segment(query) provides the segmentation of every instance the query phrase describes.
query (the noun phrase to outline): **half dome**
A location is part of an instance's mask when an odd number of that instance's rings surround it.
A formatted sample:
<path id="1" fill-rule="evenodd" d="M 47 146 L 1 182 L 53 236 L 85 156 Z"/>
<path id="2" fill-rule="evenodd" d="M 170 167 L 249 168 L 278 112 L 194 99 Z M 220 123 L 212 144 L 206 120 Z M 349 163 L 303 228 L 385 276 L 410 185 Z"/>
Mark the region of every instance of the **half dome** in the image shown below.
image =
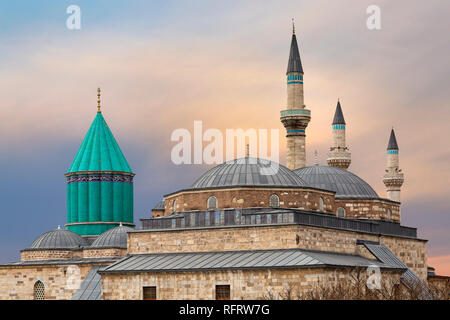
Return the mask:
<path id="1" fill-rule="evenodd" d="M 30 249 L 72 249 L 81 247 L 88 246 L 88 242 L 80 236 L 72 231 L 60 229 L 55 230 L 49 231 L 41 235 L 31 244 Z"/>
<path id="2" fill-rule="evenodd" d="M 135 230 L 131 228 L 124 226 L 119 226 L 114 228 L 113 228 L 106 231 L 99 236 L 94 241 L 91 245 L 92 248 L 112 248 L 110 247 L 119 248 L 127 248 L 127 232 Z"/>
<path id="3" fill-rule="evenodd" d="M 347 170 L 329 166 L 323 166 L 315 165 L 313 166 L 305 167 L 294 170 L 295 173 L 310 186 L 313 187 L 337 192 L 336 193 L 335 198 L 380 198 L 369 184 L 359 177 Z"/>
<path id="4" fill-rule="evenodd" d="M 226 187 L 245 186 L 262 186 L 285 187 L 291 187 L 306 186 L 306 183 L 296 174 L 287 168 L 275 162 L 268 160 L 250 157 L 246 157 L 225 162 L 209 170 L 200 177 L 191 187 L 193 189 L 200 189 Z"/>

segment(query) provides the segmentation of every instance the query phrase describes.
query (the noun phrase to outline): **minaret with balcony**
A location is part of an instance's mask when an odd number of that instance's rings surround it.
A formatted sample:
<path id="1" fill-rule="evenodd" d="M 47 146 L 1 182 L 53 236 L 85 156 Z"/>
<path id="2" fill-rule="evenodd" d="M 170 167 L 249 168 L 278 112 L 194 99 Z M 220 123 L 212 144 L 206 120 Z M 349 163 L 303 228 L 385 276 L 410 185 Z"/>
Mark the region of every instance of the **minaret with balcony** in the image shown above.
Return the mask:
<path id="1" fill-rule="evenodd" d="M 394 201 L 400 202 L 401 200 L 400 193 L 402 185 L 404 181 L 404 175 L 399 167 L 399 149 L 396 138 L 395 133 L 393 128 L 392 128 L 388 145 L 387 150 L 387 162 L 384 176 L 383 181 L 387 189 L 387 198 Z"/>
<path id="2" fill-rule="evenodd" d="M 330 149 L 328 156 L 327 162 L 329 166 L 331 166 L 343 169 L 347 169 L 351 162 L 351 155 L 346 145 L 346 122 L 345 122 L 341 106 L 340 101 L 338 100 L 336 109 L 332 124 L 333 141 L 333 145 Z"/>
<path id="3" fill-rule="evenodd" d="M 293 30 L 288 65 L 286 74 L 287 86 L 287 108 L 281 111 L 281 115 L 280 119 L 286 129 L 287 147 L 287 167 L 292 170 L 306 166 L 306 153 L 305 140 L 306 136 L 305 131 L 311 118 L 310 110 L 305 108 L 304 100 L 303 79 L 304 74 L 300 57 L 295 31 L 295 27 L 293 24 Z"/>

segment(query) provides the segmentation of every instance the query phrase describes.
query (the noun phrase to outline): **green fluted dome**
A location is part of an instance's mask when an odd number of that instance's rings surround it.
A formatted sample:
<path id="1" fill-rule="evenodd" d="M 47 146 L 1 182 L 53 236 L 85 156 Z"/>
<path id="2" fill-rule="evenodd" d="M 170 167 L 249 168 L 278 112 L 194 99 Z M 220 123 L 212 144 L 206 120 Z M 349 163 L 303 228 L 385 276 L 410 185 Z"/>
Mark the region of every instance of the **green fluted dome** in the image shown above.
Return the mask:
<path id="1" fill-rule="evenodd" d="M 83 236 L 94 236 L 102 233 L 121 224 L 128 226 L 134 226 L 133 209 L 133 179 L 134 175 L 105 120 L 100 112 L 98 112 L 83 141 L 66 175 L 67 181 L 67 229 Z"/>
<path id="2" fill-rule="evenodd" d="M 115 171 L 133 173 L 112 133 L 102 115 L 102 113 L 98 112 L 79 149 L 72 164 L 67 172 L 70 173 L 88 171 Z"/>

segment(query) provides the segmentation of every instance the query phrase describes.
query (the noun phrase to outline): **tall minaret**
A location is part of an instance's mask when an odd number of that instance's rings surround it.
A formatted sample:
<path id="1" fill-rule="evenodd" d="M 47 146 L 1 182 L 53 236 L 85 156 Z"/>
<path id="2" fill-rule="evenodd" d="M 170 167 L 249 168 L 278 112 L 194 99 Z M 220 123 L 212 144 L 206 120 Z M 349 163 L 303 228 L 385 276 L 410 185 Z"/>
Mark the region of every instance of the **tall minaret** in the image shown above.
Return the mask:
<path id="1" fill-rule="evenodd" d="M 347 169 L 351 162 L 351 155 L 346 146 L 345 132 L 346 128 L 346 124 L 341 107 L 339 100 L 338 100 L 336 109 L 334 117 L 332 124 L 333 140 L 333 145 L 330 149 L 328 156 L 327 162 L 329 166 L 338 167 L 338 168 Z"/>
<path id="2" fill-rule="evenodd" d="M 401 169 L 399 169 L 399 150 L 394 131 L 394 129 L 392 128 L 388 145 L 387 150 L 387 159 L 386 172 L 384 176 L 383 181 L 387 189 L 387 198 L 394 201 L 400 202 L 400 191 L 402 185 L 404 181 L 404 176 Z"/>
<path id="3" fill-rule="evenodd" d="M 295 33 L 295 26 L 293 23 L 293 30 L 288 65 L 286 74 L 287 78 L 287 109 L 282 111 L 280 119 L 287 131 L 287 167 L 292 170 L 306 166 L 305 130 L 310 120 L 310 110 L 305 109 L 303 89 L 303 71 Z"/>

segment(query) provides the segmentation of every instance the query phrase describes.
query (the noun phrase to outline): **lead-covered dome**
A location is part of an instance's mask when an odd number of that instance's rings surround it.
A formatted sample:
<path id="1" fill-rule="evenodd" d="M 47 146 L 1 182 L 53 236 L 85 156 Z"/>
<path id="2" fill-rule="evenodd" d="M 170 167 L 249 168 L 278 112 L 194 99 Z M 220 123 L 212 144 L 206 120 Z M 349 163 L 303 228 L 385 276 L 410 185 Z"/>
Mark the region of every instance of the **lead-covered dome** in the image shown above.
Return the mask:
<path id="1" fill-rule="evenodd" d="M 311 187 L 334 191 L 336 192 L 336 198 L 378 198 L 377 194 L 369 184 L 354 174 L 346 170 L 329 166 L 322 166 L 316 165 L 314 166 L 305 167 L 294 170 L 295 173 Z"/>
<path id="2" fill-rule="evenodd" d="M 80 236 L 72 231 L 60 229 L 58 229 L 46 232 L 40 236 L 31 244 L 30 249 L 73 249 L 85 246 L 89 246 L 85 239 Z"/>
<path id="3" fill-rule="evenodd" d="M 127 232 L 135 230 L 131 228 L 122 225 L 117 227 L 110 229 L 106 231 L 99 236 L 94 241 L 91 245 L 91 247 L 96 248 L 112 248 L 110 247 L 119 248 L 127 248 Z"/>
<path id="4" fill-rule="evenodd" d="M 293 172 L 287 168 L 275 162 L 269 160 L 247 157 L 225 162 L 211 169 L 202 175 L 190 188 L 199 189 L 223 187 L 244 186 L 258 186 L 291 187 L 306 186 L 306 183 Z"/>

